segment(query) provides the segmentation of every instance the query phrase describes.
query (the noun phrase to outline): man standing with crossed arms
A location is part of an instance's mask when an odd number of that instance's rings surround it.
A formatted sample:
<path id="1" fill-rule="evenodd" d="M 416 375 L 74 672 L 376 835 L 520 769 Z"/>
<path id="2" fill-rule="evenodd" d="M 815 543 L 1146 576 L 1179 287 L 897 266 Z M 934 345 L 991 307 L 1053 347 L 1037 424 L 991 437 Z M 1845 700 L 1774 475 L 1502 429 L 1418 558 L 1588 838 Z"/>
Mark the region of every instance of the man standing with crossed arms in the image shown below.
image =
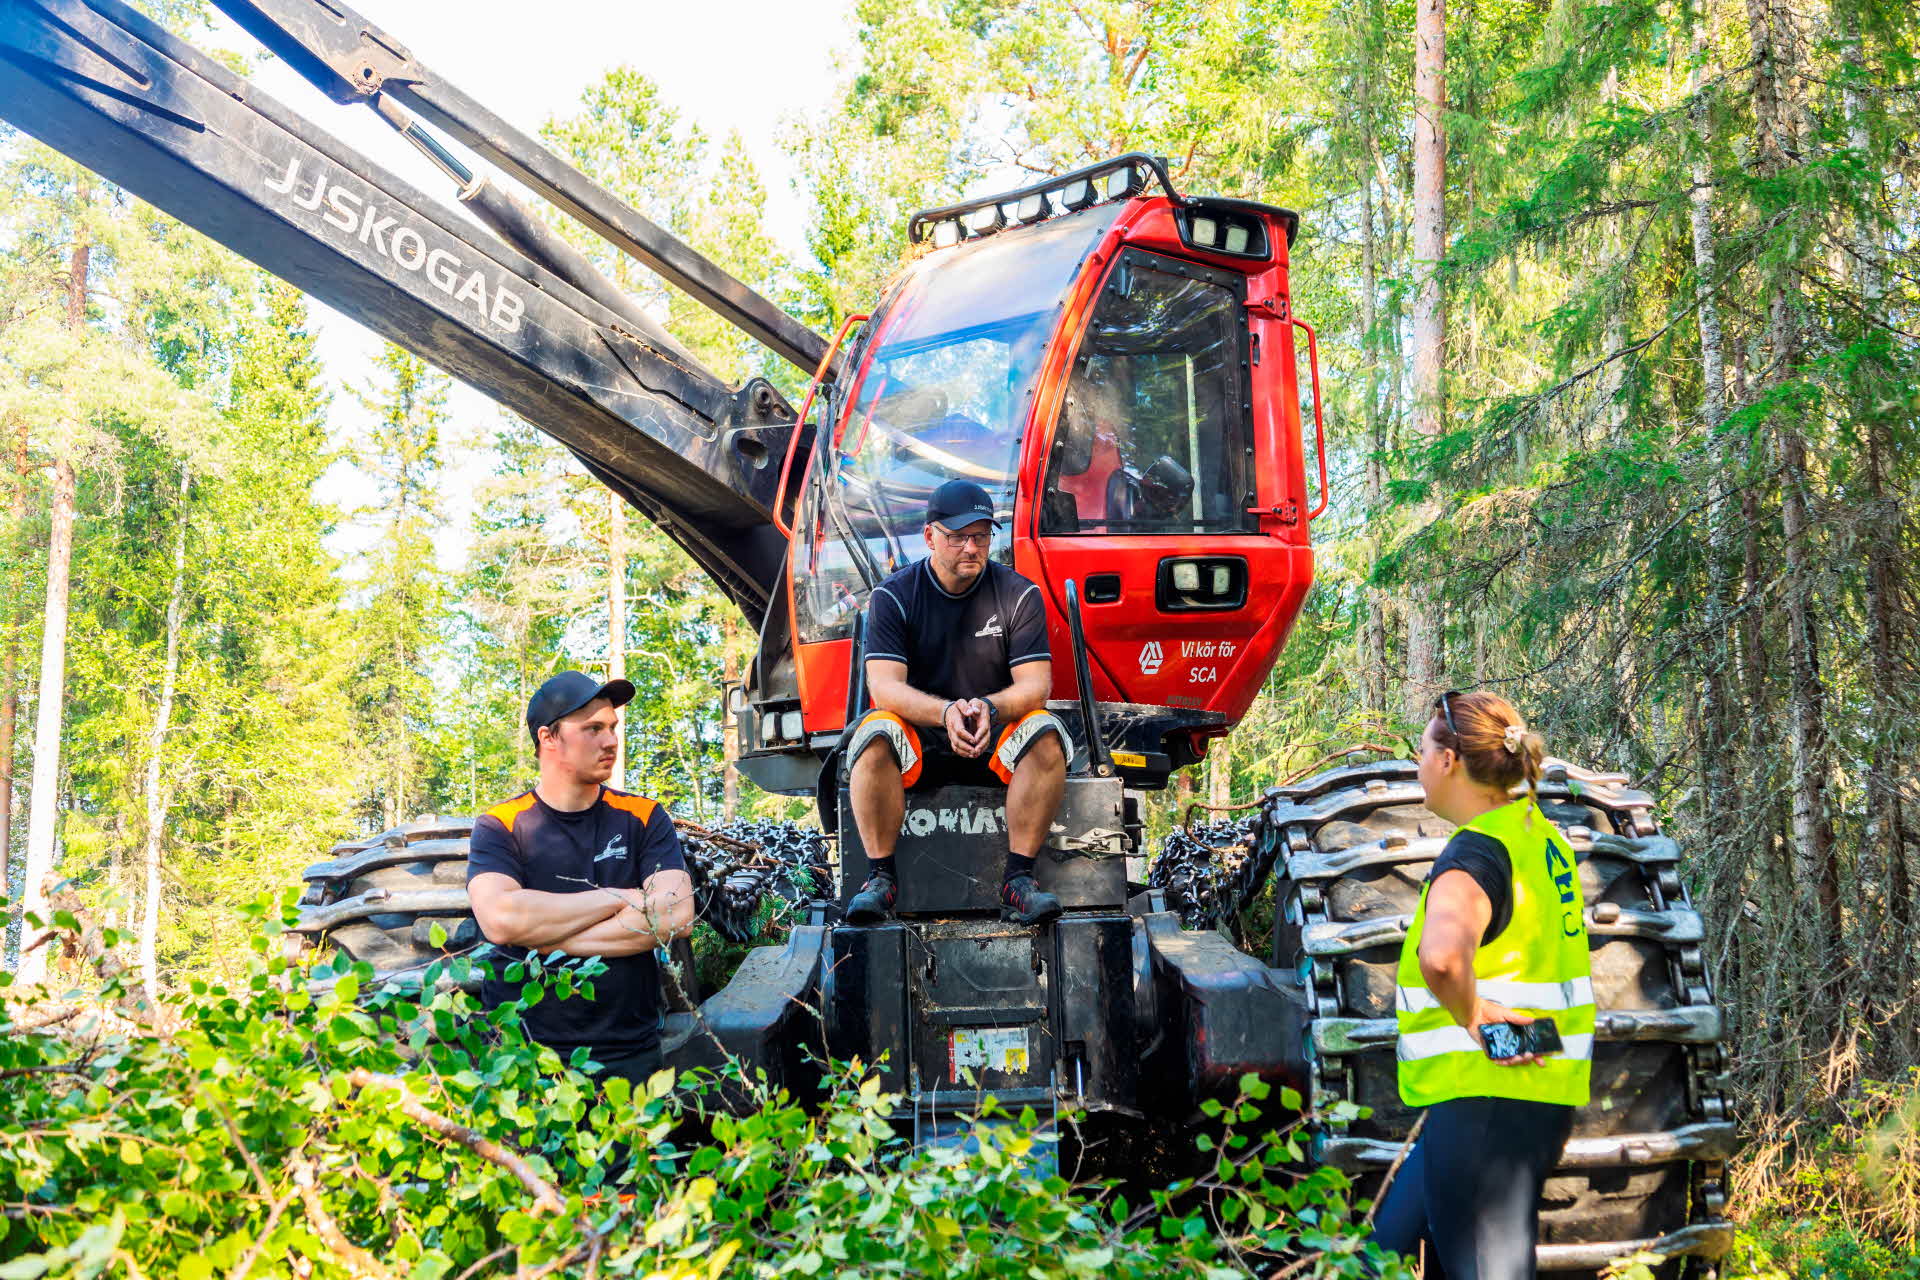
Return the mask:
<path id="1" fill-rule="evenodd" d="M 616 1074 L 642 1085 L 660 1066 L 661 990 L 654 950 L 691 929 L 694 917 L 693 893 L 676 829 L 664 805 L 606 786 L 616 758 L 619 708 L 632 699 L 635 688 L 624 679 L 602 683 L 571 670 L 546 681 L 529 702 L 526 724 L 536 747 L 539 780 L 534 788 L 487 811 L 476 821 L 471 839 L 468 881 L 474 915 L 486 938 L 501 951 L 500 971 L 533 951 L 602 957 L 609 971 L 594 980 L 595 995 L 589 999 L 578 987 L 564 1000 L 550 992 L 523 1017 L 528 1035 L 568 1057 L 575 1048 L 589 1048 L 601 1078 Z M 491 975 L 483 984 L 482 1002 L 489 1010 L 518 997 L 517 987 Z"/>

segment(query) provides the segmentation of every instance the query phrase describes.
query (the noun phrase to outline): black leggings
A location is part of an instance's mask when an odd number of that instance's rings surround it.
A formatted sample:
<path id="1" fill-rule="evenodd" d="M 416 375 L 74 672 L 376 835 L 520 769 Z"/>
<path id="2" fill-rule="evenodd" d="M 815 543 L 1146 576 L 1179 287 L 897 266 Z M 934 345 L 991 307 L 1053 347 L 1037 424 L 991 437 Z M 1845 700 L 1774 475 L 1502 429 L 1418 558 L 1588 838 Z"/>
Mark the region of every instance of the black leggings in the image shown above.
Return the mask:
<path id="1" fill-rule="evenodd" d="M 1411 1257 L 1424 1241 L 1430 1248 L 1429 1280 L 1533 1280 L 1540 1194 L 1569 1137 L 1574 1107 L 1509 1099 L 1462 1098 L 1429 1106 L 1423 1131 L 1401 1167 L 1376 1217 L 1372 1241 L 1385 1249 Z"/>

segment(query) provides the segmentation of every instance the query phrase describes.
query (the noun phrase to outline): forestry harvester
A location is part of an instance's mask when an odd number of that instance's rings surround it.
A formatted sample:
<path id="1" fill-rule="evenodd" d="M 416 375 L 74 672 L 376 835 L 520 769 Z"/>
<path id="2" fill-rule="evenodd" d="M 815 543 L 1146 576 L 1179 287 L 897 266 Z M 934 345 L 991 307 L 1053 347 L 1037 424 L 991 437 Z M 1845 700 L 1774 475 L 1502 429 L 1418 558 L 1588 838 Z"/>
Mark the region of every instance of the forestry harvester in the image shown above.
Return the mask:
<path id="1" fill-rule="evenodd" d="M 911 218 L 912 258 L 870 310 L 823 338 L 706 260 L 442 78 L 338 0 L 215 0 L 217 7 L 337 103 L 367 106 L 420 150 L 451 186 L 445 203 L 378 166 L 120 0 L 0 0 L 0 116 L 508 407 L 570 449 L 590 472 L 680 544 L 758 628 L 760 647 L 736 707 L 743 771 L 771 792 L 814 795 L 840 850 L 838 882 L 802 904 L 785 944 L 752 951 L 727 986 L 669 1016 L 664 1041 L 675 1065 L 713 1064 L 723 1050 L 800 1094 L 817 1086 L 816 1057 L 874 1062 L 910 1108 L 917 1140 L 941 1140 L 990 1092 L 1015 1108 L 1083 1113 L 1111 1151 L 1178 1150 L 1204 1102 L 1249 1072 L 1297 1089 L 1317 1115 L 1344 1099 L 1372 1109 L 1363 1119 L 1316 1122 L 1311 1159 L 1374 1178 L 1392 1162 L 1413 1120 L 1394 1089 L 1393 966 L 1425 873 L 1448 836 L 1404 760 L 1338 767 L 1266 794 L 1225 867 L 1195 842 L 1173 844 L 1147 876 L 1138 800 L 1233 729 L 1270 673 L 1313 579 L 1310 526 L 1329 504 L 1314 332 L 1297 314 L 1288 276 L 1298 216 L 1263 203 L 1178 192 L 1163 161 L 1137 153 Z M 860 929 L 838 922 L 864 864 L 843 788 L 842 730 L 865 705 L 860 622 L 870 588 L 916 556 L 928 493 L 956 476 L 986 487 L 1003 517 L 993 553 L 1042 586 L 1055 660 L 1053 709 L 1072 729 L 1071 779 L 1038 878 L 1067 908 L 1055 923 L 1020 927 L 996 915 L 1004 821 L 995 792 L 957 787 L 910 796 L 901 842 L 898 920 Z M 1624 778 L 1553 765 L 1542 799 L 1580 856 L 1600 1013 L 1593 1093 L 1546 1194 L 1539 1257 L 1547 1270 L 1582 1271 L 1646 1247 L 1698 1262 L 1726 1248 L 1722 1170 L 1735 1132 L 1722 1095 L 1720 1026 L 1676 849 Z M 302 929 L 388 976 L 424 966 L 437 925 L 455 950 L 479 942 L 464 890 L 468 819 L 428 819 L 340 847 L 308 872 Z M 729 387 L 523 203 L 543 199 L 800 369 L 811 383 L 799 412 L 764 379 Z M 736 922 L 773 878 L 765 868 L 806 841 L 743 833 L 787 850 L 740 861 L 740 831 L 694 839 L 702 906 Z M 1272 884 L 1275 921 L 1269 955 L 1246 955 L 1216 928 Z M 1296 372 L 1303 353 L 1311 371 L 1312 468 Z"/>

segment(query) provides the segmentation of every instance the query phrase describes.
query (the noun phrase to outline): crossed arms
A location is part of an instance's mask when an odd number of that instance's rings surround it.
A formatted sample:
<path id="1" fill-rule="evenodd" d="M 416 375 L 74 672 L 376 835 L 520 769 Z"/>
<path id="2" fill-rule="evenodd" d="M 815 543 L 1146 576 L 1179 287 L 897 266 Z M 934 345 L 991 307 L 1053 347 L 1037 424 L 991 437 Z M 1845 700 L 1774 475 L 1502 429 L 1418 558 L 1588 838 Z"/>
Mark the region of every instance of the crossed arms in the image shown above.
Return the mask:
<path id="1" fill-rule="evenodd" d="M 640 955 L 690 931 L 694 918 L 693 890 L 687 871 L 675 869 L 654 872 L 639 889 L 595 887 L 579 892 L 555 893 L 524 888 L 508 875 L 490 872 L 475 876 L 469 886 L 473 912 L 486 938 L 497 945 L 515 945 L 541 951 L 559 951 L 572 957 Z"/>

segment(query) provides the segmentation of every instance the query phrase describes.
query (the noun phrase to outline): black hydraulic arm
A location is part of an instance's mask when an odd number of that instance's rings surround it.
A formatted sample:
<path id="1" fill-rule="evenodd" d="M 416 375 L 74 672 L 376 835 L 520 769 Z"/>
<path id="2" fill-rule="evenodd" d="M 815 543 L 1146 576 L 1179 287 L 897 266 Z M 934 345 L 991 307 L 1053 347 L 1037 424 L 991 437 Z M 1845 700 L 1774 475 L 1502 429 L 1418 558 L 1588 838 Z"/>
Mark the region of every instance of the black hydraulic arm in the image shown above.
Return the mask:
<path id="1" fill-rule="evenodd" d="M 377 95 L 393 96 L 534 191 L 811 376 L 827 353 L 826 340 L 585 177 L 570 165 L 417 61 L 402 45 L 338 0 L 213 0 L 217 6 L 329 96 L 342 103 L 363 102 Z"/>
<path id="2" fill-rule="evenodd" d="M 757 625 L 773 596 L 787 546 L 770 519 L 780 459 L 794 425 L 792 409 L 759 379 L 735 392 L 685 356 L 633 307 L 610 307 L 564 277 L 569 264 L 543 251 L 538 225 L 496 240 L 118 0 L 0 0 L 0 117 L 506 405 L 571 449 L 592 472 L 687 549 Z M 487 225 L 514 217 L 508 200 L 496 204 Z"/>

